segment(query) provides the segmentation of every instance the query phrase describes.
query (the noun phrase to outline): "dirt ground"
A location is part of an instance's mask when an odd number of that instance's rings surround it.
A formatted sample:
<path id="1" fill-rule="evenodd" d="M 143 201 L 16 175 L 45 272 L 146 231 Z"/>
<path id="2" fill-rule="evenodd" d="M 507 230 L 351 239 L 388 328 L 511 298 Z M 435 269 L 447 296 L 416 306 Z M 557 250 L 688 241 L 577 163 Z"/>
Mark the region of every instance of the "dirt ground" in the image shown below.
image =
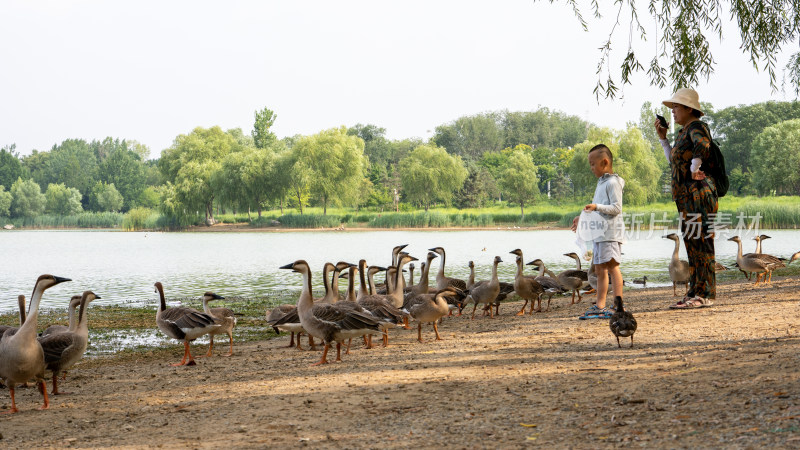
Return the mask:
<path id="1" fill-rule="evenodd" d="M 665 308 L 673 299 L 671 289 L 643 289 L 626 292 L 627 306 L 640 323 L 632 349 L 628 340 L 620 350 L 605 320 L 577 321 L 590 300 L 570 307 L 569 298 L 556 300 L 551 312 L 515 317 L 519 303 L 502 304 L 500 317 L 447 318 L 440 328 L 444 341 L 434 341 L 430 325 L 423 328 L 424 345 L 416 342 L 416 330 L 391 330 L 390 347 L 367 350 L 358 344 L 342 363 L 310 368 L 321 353 L 286 348 L 288 337 L 236 346 L 234 357 L 201 359 L 196 367 L 169 367 L 183 355 L 178 342 L 169 358 L 108 358 L 80 362 L 71 372 L 62 388 L 75 393 L 52 398 L 50 410 L 38 411 L 42 397 L 33 389 L 18 389 L 19 414 L 0 416 L 0 446 L 6 448 L 59 447 L 282 448 L 309 446 L 317 448 L 397 448 L 401 447 L 504 448 L 545 445 L 570 448 L 657 447 L 800 448 L 800 279 L 774 279 L 771 286 L 761 288 L 740 281 L 719 286 L 717 303 L 712 308 L 675 312 Z M 2 409 L 11 406 L 7 390 L 0 390 Z"/>

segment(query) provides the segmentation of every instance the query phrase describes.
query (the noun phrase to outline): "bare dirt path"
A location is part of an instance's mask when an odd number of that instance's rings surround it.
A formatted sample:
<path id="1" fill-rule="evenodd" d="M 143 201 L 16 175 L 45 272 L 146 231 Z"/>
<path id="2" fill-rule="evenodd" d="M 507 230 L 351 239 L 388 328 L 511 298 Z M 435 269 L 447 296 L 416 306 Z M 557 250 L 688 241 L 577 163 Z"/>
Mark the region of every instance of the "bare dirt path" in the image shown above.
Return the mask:
<path id="1" fill-rule="evenodd" d="M 0 417 L 1 446 L 5 448 L 82 447 L 249 448 L 311 446 L 317 448 L 403 447 L 500 448 L 546 445 L 581 448 L 642 447 L 800 447 L 800 279 L 776 279 L 769 288 L 736 282 L 722 285 L 715 307 L 691 311 L 670 311 L 671 289 L 644 289 L 627 292 L 626 301 L 639 323 L 633 348 L 618 348 L 605 320 L 577 321 L 588 302 L 570 307 L 568 298 L 557 300 L 551 312 L 515 318 L 520 303 L 503 304 L 499 318 L 447 318 L 440 328 L 444 341 L 434 341 L 431 328 L 424 328 L 425 345 L 416 342 L 416 331 L 392 330 L 389 348 L 363 349 L 357 344 L 343 363 L 311 368 L 321 353 L 284 348 L 289 337 L 237 346 L 234 357 L 201 359 L 196 367 L 170 367 L 183 353 L 179 343 L 170 358 L 143 357 L 134 360 L 111 357 L 78 363 L 62 388 L 75 393 L 54 398 L 48 411 L 36 411 L 41 399 L 36 389 L 20 389 L 17 399 L 21 413 Z M 2 390 L 2 409 L 10 406 L 7 390 Z"/>

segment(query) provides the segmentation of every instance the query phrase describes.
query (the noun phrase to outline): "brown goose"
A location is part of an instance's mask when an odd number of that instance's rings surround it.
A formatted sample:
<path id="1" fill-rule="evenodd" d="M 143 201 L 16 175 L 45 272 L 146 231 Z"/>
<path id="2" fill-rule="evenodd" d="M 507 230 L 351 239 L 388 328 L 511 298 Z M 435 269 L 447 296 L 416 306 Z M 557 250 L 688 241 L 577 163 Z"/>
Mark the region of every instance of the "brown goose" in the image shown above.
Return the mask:
<path id="1" fill-rule="evenodd" d="M 770 239 L 771 237 L 767 235 L 763 234 L 752 238 L 757 241 L 756 253 L 767 259 L 773 263 L 770 266 L 767 271 L 769 278 L 766 282 L 771 283 L 772 272 L 777 269 L 785 267 L 785 259 L 777 257 L 767 254 L 763 253 L 762 248 L 762 244 L 763 240 Z"/>
<path id="2" fill-rule="evenodd" d="M 549 276 L 545 276 L 545 273 L 549 272 L 546 268 L 544 262 L 538 258 L 526 264 L 529 265 L 533 265 L 539 269 L 539 275 L 534 278 L 542 287 L 544 291 L 543 294 L 548 296 L 548 302 L 545 311 L 549 311 L 552 296 L 566 293 L 566 290 L 561 285 L 556 278 Z"/>
<path id="3" fill-rule="evenodd" d="M 449 312 L 449 307 L 445 297 L 449 295 L 459 295 L 456 291 L 447 289 L 434 294 L 421 294 L 416 296 L 409 301 L 408 308 L 409 313 L 418 323 L 418 340 L 421 344 L 424 342 L 421 336 L 421 328 L 423 323 L 432 323 L 433 328 L 436 336 L 436 340 L 441 340 L 438 330 L 437 322 Z"/>
<path id="4" fill-rule="evenodd" d="M 337 350 L 336 362 L 341 361 L 341 342 L 354 337 L 378 333 L 378 321 L 366 314 L 343 308 L 338 304 L 326 304 L 314 305 L 311 293 L 311 272 L 305 260 L 298 260 L 292 263 L 280 267 L 283 269 L 288 269 L 303 275 L 303 288 L 298 300 L 297 309 L 302 324 L 307 333 L 320 339 L 325 343 L 322 357 L 315 365 L 327 364 L 327 354 L 332 343 L 336 342 Z"/>
<path id="5" fill-rule="evenodd" d="M 541 309 L 541 297 L 544 293 L 544 287 L 532 277 L 525 276 L 523 272 L 523 255 L 521 249 L 515 249 L 508 253 L 516 255 L 517 270 L 515 274 L 514 287 L 514 292 L 519 296 L 525 300 L 525 302 L 520 310 L 516 315 L 520 316 L 524 314 L 525 307 L 530 300 L 531 305 L 529 314 L 532 314 L 535 302 L 539 300 L 539 309 Z"/>
<path id="6" fill-rule="evenodd" d="M 444 248 L 440 247 L 436 247 L 428 250 L 434 252 L 441 257 L 439 268 L 436 277 L 436 287 L 439 291 L 450 287 L 454 287 L 461 291 L 465 291 L 467 287 L 465 281 L 457 278 L 449 277 L 445 276 L 446 253 Z"/>
<path id="7" fill-rule="evenodd" d="M 668 269 L 673 286 L 673 296 L 677 296 L 676 287 L 678 284 L 682 284 L 686 286 L 686 292 L 688 292 L 690 274 L 691 270 L 688 262 L 679 258 L 680 238 L 676 233 L 671 233 L 661 238 L 669 239 L 675 242 L 674 247 Z"/>
<path id="8" fill-rule="evenodd" d="M 576 262 L 576 269 L 568 269 L 558 274 L 557 278 L 564 289 L 572 291 L 572 297 L 571 304 L 576 303 L 575 298 L 576 293 L 578 298 L 577 303 L 583 299 L 579 290 L 585 286 L 583 285 L 588 285 L 588 273 L 581 269 L 580 257 L 574 252 L 563 255 L 573 258 Z"/>
<path id="9" fill-rule="evenodd" d="M 225 298 L 212 292 L 206 292 L 203 296 L 203 305 L 205 313 L 217 319 L 220 327 L 213 330 L 208 333 L 210 338 L 209 349 L 205 357 L 212 357 L 213 342 L 214 335 L 221 334 L 227 334 L 229 338 L 229 353 L 221 356 L 229 357 L 233 355 L 232 333 L 237 321 L 234 313 L 231 309 L 223 307 L 210 308 L 208 304 L 210 301 L 223 299 Z"/>
<path id="10" fill-rule="evenodd" d="M 755 285 L 757 285 L 760 281 L 761 276 L 772 270 L 779 267 L 783 267 L 783 263 L 776 258 L 773 260 L 774 257 L 770 258 L 766 255 L 754 253 L 742 254 L 742 244 L 741 240 L 737 235 L 727 240 L 736 242 L 738 246 L 738 249 L 736 261 L 739 266 L 740 270 L 747 272 L 752 272 L 756 274 L 756 280 Z"/>
<path id="11" fill-rule="evenodd" d="M 796 260 L 800 259 L 800 250 L 792 255 L 790 259 L 790 263 Z"/>
<path id="12" fill-rule="evenodd" d="M 497 274 L 497 266 L 502 260 L 499 256 L 495 256 L 492 268 L 492 275 L 490 280 L 477 281 L 467 292 L 467 300 L 473 301 L 474 305 L 471 317 L 471 320 L 474 320 L 474 314 L 479 304 L 487 304 L 489 307 L 490 318 L 494 317 L 492 305 L 500 293 L 500 283 Z"/>
<path id="13" fill-rule="evenodd" d="M 82 295 L 72 295 L 68 308 L 68 326 L 60 325 L 49 325 L 40 335 L 43 336 L 70 331 L 74 331 L 77 326 L 77 319 L 75 313 L 82 300 Z"/>
<path id="14" fill-rule="evenodd" d="M 190 351 L 190 342 L 220 327 L 219 321 L 214 317 L 191 308 L 182 306 L 167 308 L 162 283 L 156 281 L 155 286 L 160 298 L 160 304 L 156 316 L 156 322 L 160 330 L 167 336 L 184 342 L 185 351 L 181 362 L 170 365 L 175 366 L 186 365 L 190 366 L 197 365 Z"/>
<path id="15" fill-rule="evenodd" d="M 88 344 L 88 322 L 86 309 L 91 301 L 101 298 L 91 291 L 86 291 L 81 295 L 80 308 L 76 324 L 74 329 L 64 332 L 52 334 L 38 338 L 43 349 L 47 369 L 52 372 L 53 395 L 68 394 L 65 392 L 59 392 L 57 382 L 59 374 L 69 369 L 83 357 Z"/>
<path id="16" fill-rule="evenodd" d="M 19 315 L 20 321 L 20 327 L 24 324 L 26 319 L 25 304 L 25 295 L 19 295 L 18 298 Z M 9 332 L 9 336 L 15 334 L 19 328 L 19 327 L 10 326 L 6 325 L 0 325 L 0 341 L 2 341 L 4 336 L 6 332 Z"/>
<path id="17" fill-rule="evenodd" d="M 369 295 L 358 300 L 358 304 L 370 313 L 375 319 L 379 321 L 383 336 L 383 347 L 388 346 L 388 330 L 398 325 L 405 325 L 404 320 L 406 314 L 396 306 L 398 296 L 400 300 L 400 305 L 402 308 L 403 298 L 402 292 L 396 292 L 397 290 L 388 295 Z M 399 282 L 398 278 L 402 278 L 402 272 L 395 267 L 391 267 L 387 270 L 394 281 L 396 287 Z M 399 261 L 401 265 L 409 262 L 412 257 L 405 255 Z"/>
<path id="18" fill-rule="evenodd" d="M 381 285 L 377 285 L 376 288 L 377 288 L 376 293 L 381 295 L 385 295 L 393 291 L 394 287 L 394 278 L 390 278 L 387 273 L 386 281 Z M 402 244 L 394 247 L 392 251 L 392 259 L 391 266 L 397 266 L 400 256 L 403 252 L 401 251 L 409 244 Z"/>
<path id="19" fill-rule="evenodd" d="M 26 382 L 32 378 L 36 379 L 44 399 L 43 405 L 40 409 L 49 409 L 49 401 L 46 388 L 44 351 L 37 338 L 38 311 L 40 302 L 44 291 L 62 282 L 71 281 L 70 279 L 51 275 L 41 275 L 37 280 L 32 294 L 29 312 L 24 324 L 20 326 L 16 333 L 10 336 L 8 330 L 0 343 L 0 377 L 9 389 L 12 403 L 9 413 L 15 413 L 19 411 L 15 402 L 15 388 L 17 384 Z"/>
<path id="20" fill-rule="evenodd" d="M 302 349 L 299 340 L 300 333 L 302 333 L 302 327 L 298 322 L 296 328 L 291 325 L 287 326 L 277 326 L 277 323 L 283 319 L 289 314 L 296 313 L 296 305 L 288 304 L 282 304 L 274 308 L 268 313 L 266 318 L 268 323 L 272 326 L 276 334 L 278 334 L 282 331 L 291 332 L 291 338 L 288 347 L 290 348 L 295 346 L 295 334 L 298 334 L 298 348 Z"/>

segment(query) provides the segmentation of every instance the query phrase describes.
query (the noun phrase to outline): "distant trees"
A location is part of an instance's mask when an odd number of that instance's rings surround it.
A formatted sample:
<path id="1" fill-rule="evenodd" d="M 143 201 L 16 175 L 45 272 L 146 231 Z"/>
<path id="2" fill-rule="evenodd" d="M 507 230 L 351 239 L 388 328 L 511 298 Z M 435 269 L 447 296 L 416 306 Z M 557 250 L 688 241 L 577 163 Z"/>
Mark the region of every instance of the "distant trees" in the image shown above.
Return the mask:
<path id="1" fill-rule="evenodd" d="M 18 217 L 34 217 L 42 213 L 45 209 L 46 199 L 39 186 L 36 182 L 31 179 L 25 180 L 19 178 L 11 186 L 11 194 L 13 198 L 10 210 L 11 214 Z"/>
<path id="2" fill-rule="evenodd" d="M 761 193 L 771 193 L 800 195 L 800 118 L 781 122 L 766 128 L 754 139 L 751 152 L 755 186 Z"/>
<path id="3" fill-rule="evenodd" d="M 93 210 L 98 211 L 119 212 L 123 206 L 123 195 L 118 191 L 113 183 L 98 182 L 92 189 L 93 205 Z"/>
<path id="4" fill-rule="evenodd" d="M 521 217 L 524 217 L 524 209 L 525 203 L 532 200 L 538 193 L 538 184 L 537 169 L 530 154 L 522 146 L 518 146 L 509 153 L 507 159 L 501 168 L 499 183 L 502 189 L 506 192 L 509 199 L 520 204 Z"/>
<path id="5" fill-rule="evenodd" d="M 4 186 L 0 184 L 0 217 L 8 216 L 10 209 L 12 203 L 13 197 L 11 193 L 6 191 Z"/>
<path id="6" fill-rule="evenodd" d="M 467 171 L 460 157 L 456 155 L 451 155 L 443 148 L 430 145 L 421 145 L 415 149 L 399 163 L 400 176 L 406 198 L 410 202 L 419 204 L 427 211 L 436 200 L 449 204 L 455 192 L 462 186 L 467 175 Z"/>
<path id="7" fill-rule="evenodd" d="M 18 154 L 15 150 L 17 145 L 12 144 L 11 145 L 0 148 L 0 185 L 9 188 L 13 183 L 15 181 L 23 175 L 23 168 L 21 162 L 19 161 Z"/>
<path id="8" fill-rule="evenodd" d="M 76 189 L 67 187 L 63 184 L 49 184 L 45 194 L 45 213 L 57 215 L 70 215 L 80 213 L 83 209 L 81 205 L 82 194 Z"/>

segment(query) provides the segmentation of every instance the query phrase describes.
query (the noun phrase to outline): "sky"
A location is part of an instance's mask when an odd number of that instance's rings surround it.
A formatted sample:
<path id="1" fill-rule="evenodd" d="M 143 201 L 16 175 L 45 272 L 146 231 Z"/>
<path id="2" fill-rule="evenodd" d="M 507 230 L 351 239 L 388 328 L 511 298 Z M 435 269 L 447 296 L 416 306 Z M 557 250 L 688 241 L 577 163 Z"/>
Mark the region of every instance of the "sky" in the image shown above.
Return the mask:
<path id="1" fill-rule="evenodd" d="M 624 87 L 623 98 L 597 100 L 593 93 L 600 46 L 610 31 L 614 14 L 608 14 L 585 33 L 566 4 L 543 1 L 340 1 L 318 0 L 274 1 L 0 1 L 0 147 L 14 144 L 21 155 L 47 150 L 67 139 L 101 140 L 107 136 L 139 141 L 149 147 L 154 158 L 177 137 L 199 127 L 252 129 L 254 111 L 266 107 L 278 114 L 273 130 L 279 137 L 313 134 L 328 128 L 370 123 L 385 128 L 388 139 L 431 138 L 436 127 L 466 115 L 498 110 L 531 111 L 543 107 L 578 116 L 600 126 L 622 129 L 629 122 L 637 122 L 643 101 L 659 102 L 672 96 L 672 87 L 654 88 L 643 75 Z M 756 71 L 741 50 L 737 27 L 727 24 L 723 41 L 711 38 L 716 74 L 696 87 L 702 102 L 711 102 L 716 109 L 771 100 L 794 100 L 793 92 L 772 91 L 767 75 Z M 627 47 L 628 31 L 624 21 L 615 34 L 613 62 L 619 66 L 621 50 Z M 639 1 L 645 27 L 654 21 L 646 16 L 646 3 Z M 643 49 L 656 48 L 654 32 Z"/>

